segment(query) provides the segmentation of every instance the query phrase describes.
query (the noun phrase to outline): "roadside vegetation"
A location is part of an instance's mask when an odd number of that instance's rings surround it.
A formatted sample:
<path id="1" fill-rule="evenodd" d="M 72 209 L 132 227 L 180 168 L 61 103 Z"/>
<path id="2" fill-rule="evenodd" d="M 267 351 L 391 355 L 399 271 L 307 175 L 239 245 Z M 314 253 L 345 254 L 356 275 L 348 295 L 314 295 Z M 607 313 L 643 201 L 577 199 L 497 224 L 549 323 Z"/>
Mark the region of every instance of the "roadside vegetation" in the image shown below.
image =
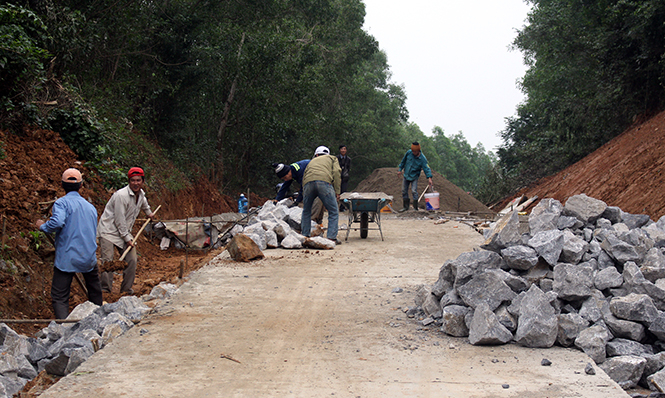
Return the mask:
<path id="1" fill-rule="evenodd" d="M 362 29 L 366 9 L 361 0 L 252 1 L 177 1 L 173 2 L 16 0 L 0 2 L 0 129 L 21 135 L 25 124 L 56 130 L 83 161 L 95 169 L 108 187 L 120 187 L 127 166 L 142 164 L 161 185 L 175 191 L 202 177 L 214 182 L 221 192 L 230 194 L 249 188 L 270 197 L 276 180 L 269 165 L 274 162 L 292 162 L 311 157 L 314 147 L 327 144 L 335 153 L 339 144 L 346 144 L 353 159 L 352 187 L 378 167 L 395 167 L 412 141 L 419 140 L 432 168 L 485 203 L 494 202 L 524 185 L 574 163 L 634 123 L 662 110 L 665 103 L 663 57 L 665 50 L 665 4 L 657 1 L 614 0 L 591 2 L 576 0 L 527 0 L 533 5 L 527 23 L 518 33 L 513 48 L 522 52 L 529 69 L 520 84 L 527 98 L 507 122 L 497 154 L 467 142 L 462 132 L 446 133 L 439 126 L 425 132 L 409 120 L 404 87 L 392 81 L 387 59 L 374 38 Z M 159 167 L 167 161 L 177 169 Z"/>

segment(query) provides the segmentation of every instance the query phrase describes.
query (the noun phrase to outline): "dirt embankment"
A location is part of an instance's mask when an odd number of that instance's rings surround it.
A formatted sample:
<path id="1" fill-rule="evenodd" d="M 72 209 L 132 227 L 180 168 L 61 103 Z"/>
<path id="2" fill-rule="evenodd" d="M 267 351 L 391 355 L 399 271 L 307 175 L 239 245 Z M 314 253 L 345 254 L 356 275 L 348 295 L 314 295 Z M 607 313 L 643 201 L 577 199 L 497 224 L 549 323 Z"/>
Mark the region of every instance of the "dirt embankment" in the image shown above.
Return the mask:
<path id="1" fill-rule="evenodd" d="M 466 192 L 449 181 L 439 173 L 433 171 L 433 182 L 434 190 L 439 193 L 439 203 L 441 211 L 463 212 L 486 213 L 492 212 L 482 203 Z M 393 196 L 393 209 L 398 210 L 402 205 L 402 196 L 401 191 L 403 178 L 397 174 L 397 168 L 388 168 L 378 168 L 365 179 L 358 184 L 354 191 L 359 192 L 381 192 Z M 422 172 L 418 181 L 419 197 L 428 185 L 427 177 Z M 424 196 L 420 203 L 420 207 L 424 207 Z"/>
<path id="2" fill-rule="evenodd" d="M 37 129 L 27 129 L 19 135 L 0 131 L 0 226 L 2 233 L 0 240 L 0 319 L 15 319 L 52 318 L 50 287 L 52 275 L 53 248 L 42 235 L 37 234 L 33 223 L 40 218 L 47 218 L 48 203 L 65 194 L 59 182 L 65 168 L 76 167 L 82 171 L 85 182 L 80 194 L 94 204 L 100 216 L 112 192 L 105 189 L 99 178 L 82 163 L 77 161 L 76 156 L 56 132 Z M 170 219 L 209 215 L 235 211 L 235 200 L 229 196 L 221 194 L 212 183 L 202 179 L 176 193 L 163 189 L 148 175 L 145 190 L 152 208 L 162 205 L 157 218 Z M 172 248 L 166 251 L 159 250 L 158 242 L 149 242 L 146 236 L 139 240 L 139 261 L 134 289 L 137 294 L 149 293 L 151 288 L 162 281 L 172 281 L 178 278 L 181 259 L 184 263 L 186 273 L 205 263 L 209 253 L 179 251 Z M 70 304 L 71 308 L 87 299 L 78 285 L 74 282 Z M 11 325 L 19 332 L 29 335 L 45 325 Z M 110 303 L 120 298 L 117 287 L 112 294 L 105 294 L 104 299 Z M 252 202 L 257 204 L 263 199 L 253 195 Z M 135 233 L 142 223 L 136 222 Z"/>
<path id="3" fill-rule="evenodd" d="M 665 111 L 653 118 L 629 129 L 586 157 L 555 175 L 544 178 L 522 189 L 516 194 L 493 206 L 493 210 L 498 211 L 504 207 L 514 198 L 521 195 L 529 197 L 536 195 L 540 198 L 553 198 L 565 203 L 568 197 L 582 193 L 601 200 L 612 206 L 617 206 L 627 212 L 635 214 L 648 214 L 654 221 L 665 215 L 665 201 L 661 200 L 665 193 Z M 537 200 L 530 207 L 537 205 Z"/>

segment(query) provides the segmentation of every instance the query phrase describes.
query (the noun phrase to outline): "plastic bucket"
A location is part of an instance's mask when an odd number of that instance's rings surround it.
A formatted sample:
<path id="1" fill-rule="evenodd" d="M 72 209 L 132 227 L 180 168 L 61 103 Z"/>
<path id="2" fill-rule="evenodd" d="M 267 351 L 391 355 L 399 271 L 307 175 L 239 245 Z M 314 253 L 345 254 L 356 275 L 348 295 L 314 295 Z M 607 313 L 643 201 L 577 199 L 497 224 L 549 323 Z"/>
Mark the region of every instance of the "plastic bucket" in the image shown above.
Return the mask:
<path id="1" fill-rule="evenodd" d="M 439 195 L 438 191 L 433 193 L 427 193 L 424 195 L 425 199 L 426 206 L 426 210 L 439 210 Z"/>

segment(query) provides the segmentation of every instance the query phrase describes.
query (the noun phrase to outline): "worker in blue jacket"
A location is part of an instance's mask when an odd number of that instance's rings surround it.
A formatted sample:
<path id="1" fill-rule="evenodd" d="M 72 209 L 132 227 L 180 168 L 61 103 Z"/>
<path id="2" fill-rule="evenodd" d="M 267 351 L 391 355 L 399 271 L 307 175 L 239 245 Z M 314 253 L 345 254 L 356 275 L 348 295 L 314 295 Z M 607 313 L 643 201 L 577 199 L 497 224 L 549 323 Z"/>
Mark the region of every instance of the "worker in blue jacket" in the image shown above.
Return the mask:
<path id="1" fill-rule="evenodd" d="M 278 177 L 284 181 L 276 196 L 276 200 L 281 200 L 285 198 L 289 192 L 291 185 L 294 180 L 300 185 L 297 197 L 295 201 L 296 204 L 303 201 L 302 186 L 302 181 L 305 170 L 310 161 L 308 158 L 288 165 L 280 163 L 276 163 L 272 165 Z"/>
<path id="2" fill-rule="evenodd" d="M 400 211 L 407 211 L 409 207 L 410 201 L 408 193 L 410 184 L 411 191 L 414 202 L 413 204 L 414 210 L 418 211 L 418 191 L 417 184 L 422 169 L 424 171 L 431 187 L 432 185 L 432 173 L 425 156 L 420 150 L 420 146 L 418 142 L 413 142 L 410 150 L 407 151 L 398 167 L 398 175 L 403 175 L 402 188 L 403 207 Z"/>

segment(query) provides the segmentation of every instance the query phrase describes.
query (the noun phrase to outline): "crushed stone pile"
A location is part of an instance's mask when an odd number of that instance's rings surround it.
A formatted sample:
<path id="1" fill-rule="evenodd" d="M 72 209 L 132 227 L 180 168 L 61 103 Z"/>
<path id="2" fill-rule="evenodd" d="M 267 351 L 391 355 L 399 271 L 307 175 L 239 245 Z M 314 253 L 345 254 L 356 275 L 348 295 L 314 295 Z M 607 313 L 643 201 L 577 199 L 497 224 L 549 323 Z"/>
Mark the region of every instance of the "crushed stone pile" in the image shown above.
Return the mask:
<path id="1" fill-rule="evenodd" d="M 432 171 L 433 175 L 433 182 L 434 190 L 439 193 L 439 203 L 440 211 L 481 213 L 482 214 L 493 213 L 490 209 L 471 195 L 449 181 L 438 172 Z M 403 178 L 397 174 L 397 168 L 389 168 L 379 168 L 375 170 L 355 187 L 354 192 L 382 192 L 393 197 L 393 207 L 402 205 L 402 196 L 401 191 Z M 418 181 L 419 197 L 428 185 L 426 178 L 422 172 Z M 425 197 L 419 203 L 420 208 L 425 208 Z"/>
<path id="2" fill-rule="evenodd" d="M 244 256 L 243 252 L 251 252 L 252 248 L 248 247 L 239 240 L 235 238 L 238 234 L 242 234 L 251 239 L 261 251 L 271 248 L 300 249 L 305 247 L 316 249 L 332 249 L 336 246 L 335 242 L 321 236 L 324 232 L 319 225 L 312 221 L 311 228 L 311 239 L 300 234 L 302 218 L 302 208 L 293 205 L 293 201 L 288 198 L 275 203 L 268 199 L 261 207 L 252 209 L 244 221 L 245 226 L 239 223 L 229 230 L 223 240 L 233 242 L 232 248 L 239 254 L 233 257 L 238 261 L 246 261 L 263 256 L 254 254 Z"/>
<path id="3" fill-rule="evenodd" d="M 0 397 L 13 397 L 31 380 L 37 377 L 43 371 L 56 376 L 64 376 L 73 372 L 93 354 L 133 327 L 141 319 L 155 309 L 145 304 L 154 300 L 165 300 L 177 291 L 177 286 L 163 282 L 153 288 L 150 294 L 139 298 L 135 296 L 124 296 L 116 302 L 99 306 L 88 301 L 76 306 L 67 319 L 80 321 L 73 323 L 58 323 L 54 321 L 31 337 L 18 334 L 4 323 L 0 323 Z"/>
<path id="4" fill-rule="evenodd" d="M 486 231 L 482 250 L 465 253 L 444 263 L 435 284 L 419 286 L 415 299 L 416 306 L 406 309 L 408 317 L 422 316 L 422 324 L 436 324 L 447 335 L 468 338 L 470 343 L 476 345 L 495 345 L 513 342 L 523 346 L 545 348 L 553 346 L 574 347 L 585 352 L 601 368 L 625 390 L 640 385 L 655 391 L 665 391 L 665 216 L 654 222 L 648 215 L 627 213 L 600 200 L 582 194 L 570 197 L 564 205 L 552 198 L 543 199 L 528 216 L 528 223 L 521 222 L 517 211 L 507 214 Z M 587 364 L 586 373 L 595 372 L 592 365 Z"/>

